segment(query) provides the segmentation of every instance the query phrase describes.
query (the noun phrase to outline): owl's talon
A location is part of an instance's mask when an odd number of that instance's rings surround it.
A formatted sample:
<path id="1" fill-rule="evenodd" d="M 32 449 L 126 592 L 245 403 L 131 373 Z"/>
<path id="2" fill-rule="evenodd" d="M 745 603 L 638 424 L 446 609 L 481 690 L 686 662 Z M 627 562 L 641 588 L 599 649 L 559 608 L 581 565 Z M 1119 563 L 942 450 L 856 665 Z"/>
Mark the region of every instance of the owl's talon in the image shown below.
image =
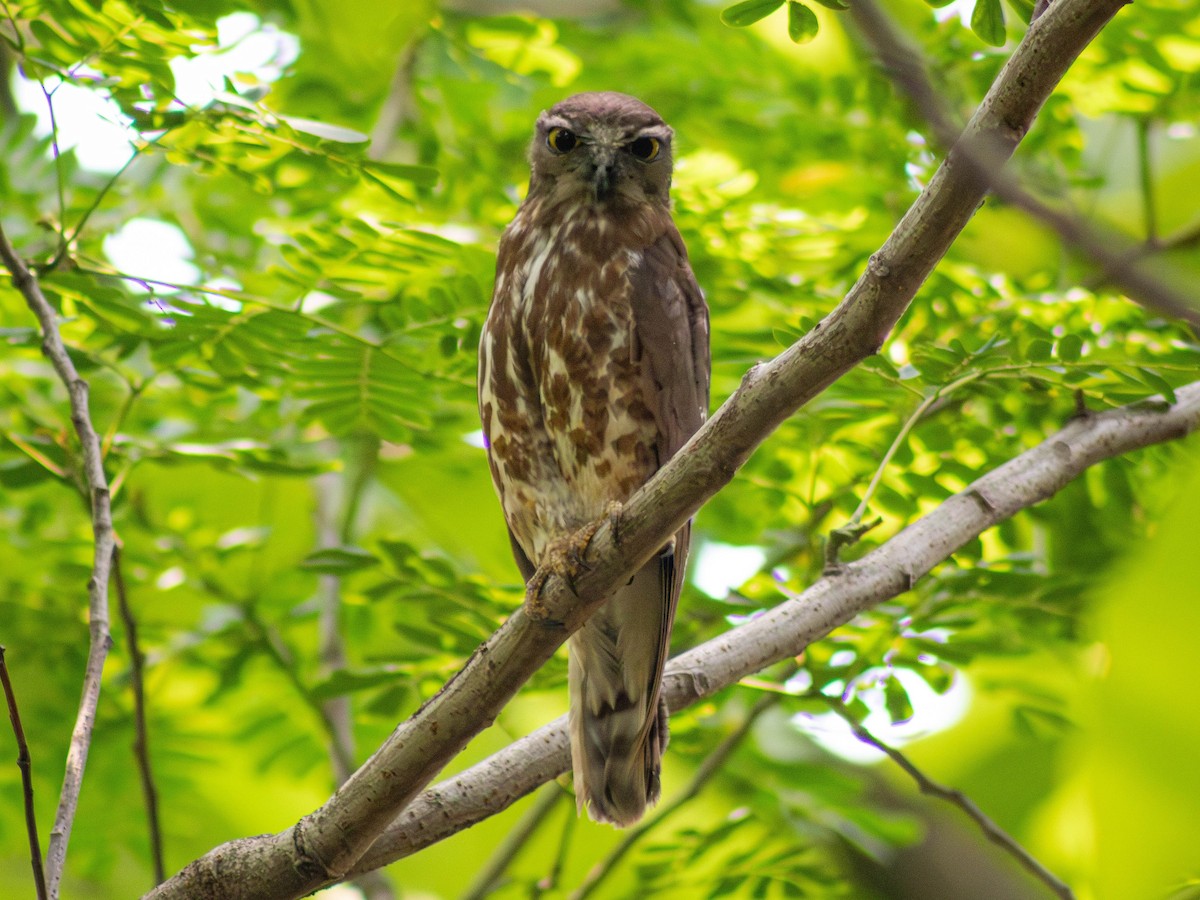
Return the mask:
<path id="1" fill-rule="evenodd" d="M 609 523 L 612 535 L 614 545 L 619 547 L 621 544 L 620 529 L 621 517 L 625 505 L 619 501 L 609 501 L 606 505 L 604 513 L 604 518 Z"/>
<path id="2" fill-rule="evenodd" d="M 572 593 L 577 595 L 575 580 L 583 572 L 590 572 L 593 567 L 586 561 L 586 555 L 595 534 L 605 519 L 601 518 L 584 526 L 571 534 L 562 536 L 550 542 L 545 551 L 538 569 L 527 584 L 527 600 L 536 607 L 540 604 L 540 595 L 550 574 L 559 575 L 567 584 Z"/>
<path id="3" fill-rule="evenodd" d="M 549 573 L 544 567 L 539 567 L 534 573 L 526 585 L 526 596 L 532 601 L 537 601 L 540 597 Z"/>

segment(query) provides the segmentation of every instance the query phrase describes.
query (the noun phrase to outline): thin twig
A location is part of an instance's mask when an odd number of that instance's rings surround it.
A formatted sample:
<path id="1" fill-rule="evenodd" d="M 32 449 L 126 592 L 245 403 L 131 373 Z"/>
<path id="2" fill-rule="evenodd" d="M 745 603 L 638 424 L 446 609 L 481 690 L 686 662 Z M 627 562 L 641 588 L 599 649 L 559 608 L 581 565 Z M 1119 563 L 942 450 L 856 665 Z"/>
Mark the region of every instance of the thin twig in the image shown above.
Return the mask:
<path id="1" fill-rule="evenodd" d="M 557 782 L 549 782 L 537 796 L 534 802 L 480 870 L 472 884 L 464 894 L 461 900 L 482 900 L 499 887 L 510 864 L 536 832 L 566 793 Z"/>
<path id="2" fill-rule="evenodd" d="M 31 759 L 19 713 L 5 658 L 5 647 L 0 644 L 0 676 L 18 751 L 17 764 L 21 773 L 27 834 L 30 849 L 33 874 L 38 900 L 47 900 L 47 891 L 43 867 L 33 799 L 33 787 L 31 771 Z"/>
<path id="3" fill-rule="evenodd" d="M 134 151 L 129 158 L 105 183 L 96 194 L 75 225 L 68 234 L 65 230 L 65 221 L 62 225 L 64 231 L 58 247 L 52 259 L 39 270 L 44 274 L 57 268 L 70 251 L 70 246 L 78 237 L 92 215 L 98 208 L 109 192 L 143 151 L 147 147 L 157 142 L 159 137 L 141 145 L 134 145 Z"/>
<path id="4" fill-rule="evenodd" d="M 252 603 L 225 592 L 223 594 L 239 605 L 245 622 L 252 630 L 260 642 L 268 660 L 273 663 L 303 701 L 314 713 L 330 740 L 330 752 L 334 759 L 334 770 L 354 771 L 354 762 L 344 742 L 336 738 L 338 731 L 337 725 L 330 717 L 323 703 L 315 699 L 311 690 L 297 670 L 297 664 L 290 649 L 277 630 L 264 621 Z M 203 582 L 206 588 L 215 593 L 223 591 L 215 581 L 206 578 Z"/>
<path id="5" fill-rule="evenodd" d="M 14 432 L 6 431 L 2 434 L 15 446 L 48 471 L 59 478 L 66 480 L 70 477 L 65 470 L 50 459 L 22 437 Z"/>
<path id="6" fill-rule="evenodd" d="M 1013 838 L 988 817 L 973 801 L 959 790 L 944 786 L 930 779 L 902 753 L 878 739 L 856 719 L 840 698 L 818 693 L 813 695 L 824 701 L 830 709 L 847 723 L 858 740 L 882 752 L 915 781 L 922 793 L 935 797 L 957 807 L 976 823 L 987 838 L 1001 847 L 1029 872 L 1049 887 L 1062 900 L 1074 900 L 1074 894 L 1069 887 L 1041 864 Z"/>
<path id="7" fill-rule="evenodd" d="M 12 88 L 11 76 L 13 69 L 13 62 L 12 53 L 5 42 L 0 39 L 0 116 L 5 120 L 15 120 L 21 113 L 16 103 Z"/>
<path id="8" fill-rule="evenodd" d="M 338 575 L 322 574 L 318 583 L 318 652 L 320 677 L 327 678 L 348 665 L 341 631 L 341 584 Z M 326 723 L 330 745 L 329 750 L 335 786 L 340 786 L 355 768 L 353 731 L 349 698 L 345 695 L 337 695 L 320 702 L 320 712 Z M 328 472 L 321 475 L 313 482 L 316 493 L 316 522 L 319 544 L 323 549 L 339 545 L 339 527 L 334 523 L 338 473 Z"/>
<path id="9" fill-rule="evenodd" d="M 94 562 L 88 584 L 90 640 L 81 700 L 68 751 L 63 787 L 49 842 L 46 863 L 49 900 L 57 900 L 70 835 L 76 812 L 99 699 L 102 672 L 111 642 L 109 626 L 108 587 L 115 544 L 109 488 L 103 467 L 101 443 L 90 417 L 87 382 L 80 377 L 59 334 L 54 310 L 46 299 L 34 275 L 16 253 L 0 226 L 0 256 L 13 278 L 13 283 L 39 321 L 43 337 L 42 347 L 68 391 L 72 422 L 83 452 L 83 472 L 89 496 L 94 542 Z"/>
<path id="10" fill-rule="evenodd" d="M 1153 169 L 1152 165 L 1150 139 L 1152 123 L 1149 117 L 1138 117 L 1136 124 L 1138 151 L 1139 175 L 1145 234 L 1145 244 L 1150 247 L 1156 247 L 1158 243 L 1158 219 L 1154 191 Z"/>
<path id="11" fill-rule="evenodd" d="M 374 471 L 379 445 L 378 441 L 364 436 L 350 444 L 351 466 L 344 479 L 348 486 L 343 500 L 340 526 L 336 524 L 337 485 L 335 473 L 327 473 L 316 479 L 318 540 L 323 548 L 352 543 L 361 499 Z M 318 634 L 321 674 L 326 677 L 346 667 L 347 659 L 341 626 L 341 579 L 338 575 L 324 574 L 319 579 L 319 604 Z M 343 693 L 320 702 L 320 710 L 328 732 L 331 762 L 336 786 L 340 787 L 354 770 L 355 747 L 351 699 Z M 394 900 L 395 893 L 385 874 L 377 870 L 359 875 L 352 881 L 368 900 Z"/>
<path id="12" fill-rule="evenodd" d="M 402 128 L 416 116 L 412 85 L 419 49 L 425 38 L 424 34 L 416 34 L 401 51 L 386 97 L 370 133 L 370 141 L 368 147 L 368 158 L 374 161 L 388 160 L 399 161 L 393 157 L 393 151 Z"/>
<path id="13" fill-rule="evenodd" d="M 54 92 L 46 88 L 44 81 L 39 78 L 38 83 L 44 96 L 48 110 L 51 136 L 51 146 L 55 169 L 58 210 L 57 230 L 59 235 L 59 248 L 65 247 L 66 241 L 66 230 L 65 178 L 59 142 L 59 133 L 56 114 L 53 101 Z"/>
<path id="14" fill-rule="evenodd" d="M 148 746 L 148 729 L 146 723 L 144 685 L 144 656 L 139 645 L 136 619 L 131 608 L 123 575 L 121 550 L 119 544 L 114 548 L 113 563 L 113 573 L 119 612 L 125 628 L 131 671 L 131 687 L 134 701 L 135 739 L 132 748 L 138 767 L 146 809 L 155 884 L 161 884 L 165 879 L 162 839 L 158 813 L 158 800 Z"/>
<path id="15" fill-rule="evenodd" d="M 996 196 L 1033 217 L 1056 232 L 1060 239 L 1094 263 L 1117 288 L 1138 304 L 1200 326 L 1200 300 L 1184 292 L 1173 283 L 1146 271 L 1129 241 L 1119 235 L 1095 227 L 1066 211 L 1050 206 L 1026 189 L 1019 180 L 1003 170 L 1011 150 L 989 134 L 963 138 L 958 116 L 935 86 L 922 52 L 874 0 L 854 0 L 849 9 L 861 33 L 896 86 L 912 99 L 919 113 L 929 123 L 938 143 L 951 149 L 949 160 L 961 163 L 983 180 Z M 1150 218 L 1148 228 L 1156 227 Z"/>
<path id="16" fill-rule="evenodd" d="M 1096 264 L 1112 284 L 1118 288 L 1131 300 L 1152 310 L 1184 320 L 1200 328 L 1200 298 L 1181 292 L 1174 284 L 1152 274 L 1141 264 L 1135 249 L 1131 247 L 1129 241 L 1112 233 L 1107 233 L 1060 209 L 1053 208 L 1022 188 L 1017 180 L 996 169 L 989 176 L 993 193 L 1009 204 L 1022 210 L 1057 232 L 1062 239 Z M 983 153 L 974 159 L 987 158 Z"/>
<path id="17" fill-rule="evenodd" d="M 558 847 L 553 861 L 547 875 L 532 886 L 530 893 L 530 900 L 538 900 L 546 892 L 556 890 L 564 869 L 573 834 L 579 819 L 577 810 L 568 807 L 565 820 L 561 829 Z"/>
<path id="18" fill-rule="evenodd" d="M 699 766 L 687 788 L 668 803 L 658 808 L 653 816 L 624 832 L 622 839 L 591 871 L 587 877 L 570 896 L 570 900 L 586 900 L 616 868 L 621 859 L 648 833 L 700 794 L 709 781 L 716 775 L 748 734 L 754 724 L 762 714 L 780 702 L 787 695 L 780 693 L 764 693 L 751 708 L 737 728 L 718 744 Z"/>
<path id="19" fill-rule="evenodd" d="M 869 505 L 870 500 L 878 486 L 884 471 L 911 431 L 936 403 L 962 386 L 996 373 L 1007 373 L 1014 370 L 1023 371 L 1036 365 L 1017 364 L 989 370 L 982 370 L 969 373 L 945 385 L 939 386 L 927 395 L 908 418 L 892 442 L 874 473 L 862 498 L 850 520 L 850 524 L 859 525 Z"/>

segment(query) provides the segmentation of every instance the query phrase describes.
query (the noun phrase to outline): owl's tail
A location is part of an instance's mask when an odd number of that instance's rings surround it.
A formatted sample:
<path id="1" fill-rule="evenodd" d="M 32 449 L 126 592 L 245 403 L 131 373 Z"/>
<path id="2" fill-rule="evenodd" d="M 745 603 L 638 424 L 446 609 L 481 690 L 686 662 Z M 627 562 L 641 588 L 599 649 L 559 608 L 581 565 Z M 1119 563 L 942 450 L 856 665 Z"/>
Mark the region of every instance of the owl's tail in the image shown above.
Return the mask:
<path id="1" fill-rule="evenodd" d="M 659 692 L 678 590 L 677 565 L 682 568 L 688 538 L 687 528 L 677 536 L 673 547 L 649 562 L 571 638 L 569 655 L 570 731 L 575 790 L 579 809 L 587 807 L 593 819 L 623 827 L 634 824 L 659 797 L 661 759 L 668 737 L 668 714 Z"/>

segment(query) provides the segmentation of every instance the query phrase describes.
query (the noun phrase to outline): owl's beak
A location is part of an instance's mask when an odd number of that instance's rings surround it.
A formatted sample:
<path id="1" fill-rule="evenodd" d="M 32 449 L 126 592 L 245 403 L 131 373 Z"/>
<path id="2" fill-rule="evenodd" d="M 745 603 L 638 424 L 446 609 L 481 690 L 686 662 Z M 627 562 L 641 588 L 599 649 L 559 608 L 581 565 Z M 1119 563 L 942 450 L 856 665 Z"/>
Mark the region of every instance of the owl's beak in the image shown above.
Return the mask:
<path id="1" fill-rule="evenodd" d="M 611 164 L 602 163 L 596 167 L 593 179 L 593 187 L 596 201 L 604 201 L 612 194 L 615 185 L 614 168 Z"/>
<path id="2" fill-rule="evenodd" d="M 613 154 L 609 152 L 607 147 L 597 147 L 592 178 L 592 184 L 595 198 L 597 202 L 606 200 L 613 194 L 616 183 L 615 163 L 616 161 Z"/>

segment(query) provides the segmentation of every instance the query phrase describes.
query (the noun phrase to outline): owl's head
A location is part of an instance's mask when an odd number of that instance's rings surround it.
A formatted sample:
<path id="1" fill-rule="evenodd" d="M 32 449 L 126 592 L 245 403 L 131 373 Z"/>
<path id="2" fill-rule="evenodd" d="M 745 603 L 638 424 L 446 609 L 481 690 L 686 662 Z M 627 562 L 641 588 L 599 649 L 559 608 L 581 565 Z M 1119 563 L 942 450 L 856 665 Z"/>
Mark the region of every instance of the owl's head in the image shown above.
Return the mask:
<path id="1" fill-rule="evenodd" d="M 626 207 L 649 203 L 668 206 L 672 167 L 672 131 L 652 108 L 632 96 L 614 92 L 577 93 L 540 115 L 530 153 L 532 171 L 530 195 L 536 192 L 554 201 Z"/>

